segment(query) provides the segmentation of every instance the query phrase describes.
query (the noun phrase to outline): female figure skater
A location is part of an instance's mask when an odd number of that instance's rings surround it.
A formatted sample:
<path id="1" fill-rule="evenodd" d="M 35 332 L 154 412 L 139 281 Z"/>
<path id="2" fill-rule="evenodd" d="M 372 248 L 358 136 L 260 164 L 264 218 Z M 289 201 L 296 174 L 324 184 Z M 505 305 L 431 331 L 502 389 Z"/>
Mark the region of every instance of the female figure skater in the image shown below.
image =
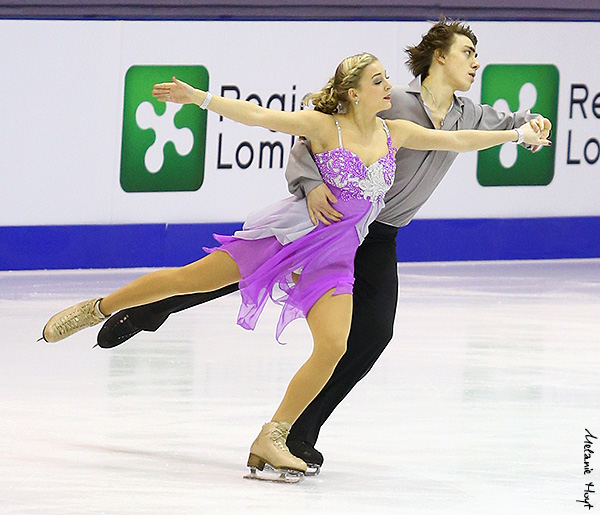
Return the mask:
<path id="1" fill-rule="evenodd" d="M 295 318 L 306 317 L 314 342 L 313 353 L 294 376 L 271 422 L 265 424 L 251 447 L 248 462 L 253 476 L 267 464 L 281 473 L 281 481 L 301 481 L 307 464 L 289 452 L 285 442 L 291 426 L 328 380 L 345 350 L 351 319 L 354 256 L 371 223 L 382 208 L 384 195 L 393 182 L 396 150 L 402 146 L 419 150 L 439 149 L 459 152 L 479 150 L 511 141 L 547 145 L 546 132 L 527 124 L 516 130 L 496 131 L 442 131 L 427 129 L 405 120 L 382 121 L 376 114 L 390 108 L 390 83 L 380 62 L 372 54 L 364 53 L 344 59 L 325 87 L 310 97 L 315 110 L 285 112 L 263 108 L 253 103 L 215 96 L 177 80 L 155 85 L 153 94 L 157 100 L 197 105 L 238 122 L 305 137 L 311 140 L 315 161 L 324 180 L 339 200 L 335 208 L 345 216 L 338 224 L 313 226 L 307 210 L 306 200 L 293 197 L 251 215 L 242 229 L 231 236 L 215 236 L 222 246 L 209 250 L 207 256 L 184 267 L 159 270 L 143 276 L 105 297 L 82 302 L 53 316 L 43 329 L 43 338 L 48 342 L 57 342 L 84 328 L 97 324 L 115 311 L 186 293 L 211 291 L 239 281 L 242 300 L 237 322 L 245 328 L 253 329 L 269 296 L 283 307 L 276 331 L 277 340 L 286 325 Z M 275 296 L 274 287 L 280 289 L 280 297 Z"/>

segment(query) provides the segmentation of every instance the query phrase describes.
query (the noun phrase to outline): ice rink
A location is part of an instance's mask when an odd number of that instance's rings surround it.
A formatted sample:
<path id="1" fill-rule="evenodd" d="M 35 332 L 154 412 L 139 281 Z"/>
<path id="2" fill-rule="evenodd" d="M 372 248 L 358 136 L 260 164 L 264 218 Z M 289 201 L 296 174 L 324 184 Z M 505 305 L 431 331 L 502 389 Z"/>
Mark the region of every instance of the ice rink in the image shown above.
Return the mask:
<path id="1" fill-rule="evenodd" d="M 600 260 L 399 264 L 400 292 L 394 338 L 370 374 L 356 387 L 323 427 L 317 447 L 326 457 L 321 474 L 294 486 L 242 480 L 250 444 L 274 411 L 291 376 L 310 352 L 311 342 L 304 321 L 297 321 L 284 333 L 285 347 L 273 341 L 277 309 L 269 306 L 254 333 L 235 326 L 239 298 L 237 293 L 171 317 L 157 333 L 144 333 L 112 351 L 93 347 L 98 328 L 88 329 L 55 346 L 36 341 L 48 317 L 75 302 L 103 295 L 142 273 L 138 270 L 0 272 L 0 513 L 81 514 L 433 514 L 567 514 L 600 512 L 600 440 L 587 437 L 595 454 L 584 457 L 586 430 L 600 438 Z M 591 510 L 583 504 L 586 487 Z"/>

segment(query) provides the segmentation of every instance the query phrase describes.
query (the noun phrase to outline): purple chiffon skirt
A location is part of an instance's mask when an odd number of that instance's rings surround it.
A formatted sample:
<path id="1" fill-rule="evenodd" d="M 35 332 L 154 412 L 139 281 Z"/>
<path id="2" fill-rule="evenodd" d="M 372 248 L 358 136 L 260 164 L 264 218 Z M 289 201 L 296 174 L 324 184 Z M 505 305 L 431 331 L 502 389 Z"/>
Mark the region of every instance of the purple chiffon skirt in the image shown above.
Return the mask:
<path id="1" fill-rule="evenodd" d="M 304 317 L 319 298 L 328 291 L 334 289 L 333 294 L 351 294 L 354 282 L 354 259 L 360 240 L 357 229 L 369 214 L 373 207 L 370 202 L 360 199 L 352 199 L 336 203 L 334 207 L 345 215 L 341 221 L 327 225 L 320 223 L 311 232 L 283 245 L 275 236 L 256 237 L 256 222 L 252 231 L 237 231 L 234 236 L 214 235 L 220 246 L 213 248 L 205 248 L 206 252 L 225 251 L 235 260 L 239 267 L 242 278 L 240 282 L 241 303 L 237 323 L 246 329 L 254 329 L 268 299 L 283 307 L 276 329 L 276 340 L 281 343 L 280 336 L 285 327 L 296 318 Z M 300 272 L 296 284 L 291 275 Z M 268 234 L 269 225 L 265 225 L 266 231 L 258 231 L 263 235 Z M 272 223 L 273 216 L 269 216 L 268 223 Z"/>

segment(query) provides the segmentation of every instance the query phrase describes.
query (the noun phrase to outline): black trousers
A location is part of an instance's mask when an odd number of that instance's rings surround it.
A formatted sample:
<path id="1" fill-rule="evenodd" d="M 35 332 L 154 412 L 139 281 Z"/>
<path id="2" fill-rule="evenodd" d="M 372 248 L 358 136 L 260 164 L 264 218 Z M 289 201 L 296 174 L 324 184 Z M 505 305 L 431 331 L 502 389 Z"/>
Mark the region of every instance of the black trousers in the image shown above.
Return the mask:
<path id="1" fill-rule="evenodd" d="M 331 378 L 322 390 L 293 425 L 289 438 L 315 444 L 322 426 L 337 406 L 353 388 L 370 370 L 392 338 L 398 291 L 396 244 L 397 228 L 375 222 L 370 226 L 368 235 L 358 249 L 355 259 L 355 282 L 353 292 L 353 309 L 352 322 L 346 352 L 338 364 Z M 239 289 L 237 284 L 208 293 L 178 296 L 129 310 L 131 321 L 143 330 L 154 331 L 172 314 L 228 294 Z"/>

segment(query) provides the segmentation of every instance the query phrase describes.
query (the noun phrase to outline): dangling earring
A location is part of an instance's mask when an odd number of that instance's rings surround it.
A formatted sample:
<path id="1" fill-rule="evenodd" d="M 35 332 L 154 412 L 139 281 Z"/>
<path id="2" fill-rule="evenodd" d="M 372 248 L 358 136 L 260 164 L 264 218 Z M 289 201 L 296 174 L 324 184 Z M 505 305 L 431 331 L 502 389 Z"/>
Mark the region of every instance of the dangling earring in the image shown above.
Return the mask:
<path id="1" fill-rule="evenodd" d="M 358 105 L 359 103 L 359 99 L 357 98 L 354 103 L 356 104 L 354 105 Z"/>

